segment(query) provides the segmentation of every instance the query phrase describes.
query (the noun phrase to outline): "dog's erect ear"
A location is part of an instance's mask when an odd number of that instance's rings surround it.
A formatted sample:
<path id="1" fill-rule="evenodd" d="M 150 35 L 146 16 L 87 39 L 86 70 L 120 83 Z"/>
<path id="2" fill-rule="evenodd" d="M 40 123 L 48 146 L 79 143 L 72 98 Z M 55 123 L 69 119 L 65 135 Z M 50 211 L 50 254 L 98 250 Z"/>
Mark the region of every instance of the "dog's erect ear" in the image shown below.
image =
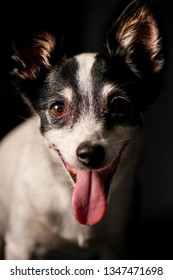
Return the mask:
<path id="1" fill-rule="evenodd" d="M 164 60 L 162 52 L 162 40 L 158 26 L 158 22 L 155 17 L 153 13 L 149 1 L 133 1 L 124 11 L 116 22 L 112 26 L 108 36 L 107 44 L 110 55 L 114 55 L 117 54 L 124 57 L 126 62 L 133 72 L 139 76 L 147 74 L 160 72 L 164 64 Z"/>
<path id="2" fill-rule="evenodd" d="M 47 69 L 51 67 L 50 61 L 50 57 L 55 47 L 56 43 L 55 37 L 49 33 L 47 32 L 42 32 L 40 35 L 36 36 L 28 43 L 26 47 L 22 48 L 22 50 L 16 48 L 12 57 L 15 62 L 15 67 L 12 74 L 24 80 L 28 79 L 32 80 L 36 79 L 39 73 L 42 68 Z"/>

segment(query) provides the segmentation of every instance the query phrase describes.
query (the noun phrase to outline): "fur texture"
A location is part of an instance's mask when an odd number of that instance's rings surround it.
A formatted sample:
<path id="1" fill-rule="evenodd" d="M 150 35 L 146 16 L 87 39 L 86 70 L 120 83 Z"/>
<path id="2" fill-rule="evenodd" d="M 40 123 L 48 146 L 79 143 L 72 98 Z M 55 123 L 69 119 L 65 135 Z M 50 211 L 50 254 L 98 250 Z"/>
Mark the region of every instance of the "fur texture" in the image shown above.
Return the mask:
<path id="1" fill-rule="evenodd" d="M 56 38 L 47 32 L 37 35 L 25 49 L 16 49 L 13 58 L 16 62 L 16 66 L 13 71 L 17 88 L 33 112 L 33 117 L 13 130 L 2 140 L 0 148 L 0 235 L 5 243 L 5 259 L 39 259 L 53 257 L 59 259 L 112 259 L 127 258 L 125 239 L 127 226 L 131 220 L 136 173 L 141 147 L 143 114 L 156 97 L 160 86 L 160 79 L 164 63 L 162 40 L 157 21 L 148 4 L 140 4 L 134 0 L 113 25 L 108 35 L 107 45 L 108 49 L 108 54 L 84 53 L 70 57 L 58 56 L 56 49 Z"/>

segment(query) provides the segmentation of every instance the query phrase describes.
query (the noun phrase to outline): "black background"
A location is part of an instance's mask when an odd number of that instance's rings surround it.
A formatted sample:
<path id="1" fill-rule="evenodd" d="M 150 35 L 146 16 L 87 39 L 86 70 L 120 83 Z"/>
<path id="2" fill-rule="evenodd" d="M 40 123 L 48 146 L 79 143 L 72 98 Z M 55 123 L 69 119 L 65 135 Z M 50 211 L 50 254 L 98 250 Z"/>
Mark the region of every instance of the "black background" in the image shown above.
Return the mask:
<path id="1" fill-rule="evenodd" d="M 1 2 L 0 15 L 0 82 L 0 139 L 9 131 L 29 115 L 26 107 L 18 96 L 14 94 L 9 75 L 10 67 L 11 46 L 14 40 L 23 39 L 29 32 L 39 29 L 48 29 L 58 34 L 62 37 L 65 51 L 73 54 L 87 51 L 92 52 L 105 50 L 105 40 L 106 32 L 113 19 L 120 15 L 125 7 L 130 1 L 124 0 L 95 0 L 77 1 L 62 1 L 50 0 L 46 1 L 36 0 L 19 0 L 13 1 L 8 0 Z M 149 122 L 145 129 L 145 134 L 144 151 L 140 166 L 139 179 L 140 201 L 140 222 L 138 227 L 134 231 L 131 237 L 133 251 L 132 258 L 139 259 L 173 259 L 173 231 L 172 227 L 173 215 L 173 72 L 173 19 L 171 1 L 165 0 L 161 0 L 156 2 L 159 8 L 161 17 L 163 21 L 164 33 L 167 43 L 167 62 L 164 80 L 164 86 L 158 99 L 149 109 Z"/>

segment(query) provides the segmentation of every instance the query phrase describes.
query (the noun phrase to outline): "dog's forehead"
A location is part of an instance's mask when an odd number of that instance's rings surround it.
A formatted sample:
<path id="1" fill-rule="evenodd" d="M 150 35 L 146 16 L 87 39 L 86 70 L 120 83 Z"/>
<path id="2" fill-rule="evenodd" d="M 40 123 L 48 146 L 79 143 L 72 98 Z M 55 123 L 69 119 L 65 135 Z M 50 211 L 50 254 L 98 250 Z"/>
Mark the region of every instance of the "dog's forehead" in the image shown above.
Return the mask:
<path id="1" fill-rule="evenodd" d="M 107 63 L 105 59 L 100 57 L 99 54 L 95 53 L 83 53 L 73 57 L 73 61 L 74 62 L 70 61 L 76 65 L 75 70 L 73 73 L 68 73 L 69 77 L 71 74 L 73 78 L 80 94 L 84 96 L 88 96 L 94 94 L 99 93 L 99 96 L 101 96 L 105 97 L 111 92 L 117 88 L 117 86 L 115 82 L 110 80 L 107 76 L 108 68 L 110 67 L 110 63 Z"/>
<path id="2" fill-rule="evenodd" d="M 114 73 L 112 70 L 111 58 L 110 60 L 108 56 L 103 56 L 97 53 L 82 53 L 69 58 L 64 58 L 56 64 L 54 66 L 48 74 L 45 80 L 43 85 L 43 89 L 49 99 L 53 100 L 59 96 L 61 96 L 71 101 L 83 100 L 83 103 L 92 104 L 94 99 L 100 100 L 107 98 L 112 91 L 116 91 L 118 87 L 118 83 L 113 79 L 117 75 L 113 75 L 114 77 L 110 77 L 110 73 Z"/>
<path id="3" fill-rule="evenodd" d="M 104 54 L 92 53 L 82 53 L 69 58 L 64 58 L 61 62 L 56 64 L 49 74 L 46 79 L 45 87 L 48 88 L 48 92 L 53 96 L 56 94 L 60 94 L 66 96 L 70 101 L 74 98 L 79 98 L 80 100 L 83 96 L 85 101 L 92 104 L 93 98 L 102 99 L 109 97 L 109 95 L 116 92 L 120 90 L 120 88 L 122 92 L 122 85 L 126 84 L 127 80 L 128 74 L 129 69 L 126 68 L 120 59 L 113 58 L 108 55 Z"/>

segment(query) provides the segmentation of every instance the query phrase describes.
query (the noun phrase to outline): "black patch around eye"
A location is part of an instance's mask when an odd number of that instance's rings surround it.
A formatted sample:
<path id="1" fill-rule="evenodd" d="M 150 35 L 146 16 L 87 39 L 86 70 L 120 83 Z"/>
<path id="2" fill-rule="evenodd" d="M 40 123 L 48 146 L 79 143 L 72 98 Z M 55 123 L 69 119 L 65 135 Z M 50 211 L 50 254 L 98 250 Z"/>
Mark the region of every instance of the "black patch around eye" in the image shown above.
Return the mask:
<path id="1" fill-rule="evenodd" d="M 112 117 L 116 119 L 116 121 L 121 123 L 122 122 L 128 122 L 130 119 L 133 113 L 133 110 L 132 105 L 130 101 L 124 97 L 115 97 L 110 103 L 109 109 L 109 113 Z"/>
<path id="2" fill-rule="evenodd" d="M 111 101 L 110 99 L 109 103 L 106 114 L 105 112 L 104 115 L 104 116 L 107 129 L 111 129 L 115 126 L 117 125 L 130 126 L 142 126 L 142 122 L 139 110 L 137 110 L 132 102 L 125 97 L 123 96 L 116 96 L 118 97 L 114 97 Z"/>
<path id="3" fill-rule="evenodd" d="M 61 101 L 56 101 L 48 108 L 47 113 L 47 118 L 49 125 L 50 128 L 61 128 L 67 125 L 69 125 L 70 120 L 71 116 L 71 114 L 69 106 L 65 103 Z"/>
<path id="4" fill-rule="evenodd" d="M 54 128 L 56 129 L 61 128 L 67 125 L 69 125 L 71 115 L 70 114 L 70 106 L 64 99 L 62 100 L 56 100 L 47 106 L 47 108 L 44 108 L 44 110 L 39 111 L 41 122 L 40 130 L 43 135 L 44 135 L 45 132 Z"/>

